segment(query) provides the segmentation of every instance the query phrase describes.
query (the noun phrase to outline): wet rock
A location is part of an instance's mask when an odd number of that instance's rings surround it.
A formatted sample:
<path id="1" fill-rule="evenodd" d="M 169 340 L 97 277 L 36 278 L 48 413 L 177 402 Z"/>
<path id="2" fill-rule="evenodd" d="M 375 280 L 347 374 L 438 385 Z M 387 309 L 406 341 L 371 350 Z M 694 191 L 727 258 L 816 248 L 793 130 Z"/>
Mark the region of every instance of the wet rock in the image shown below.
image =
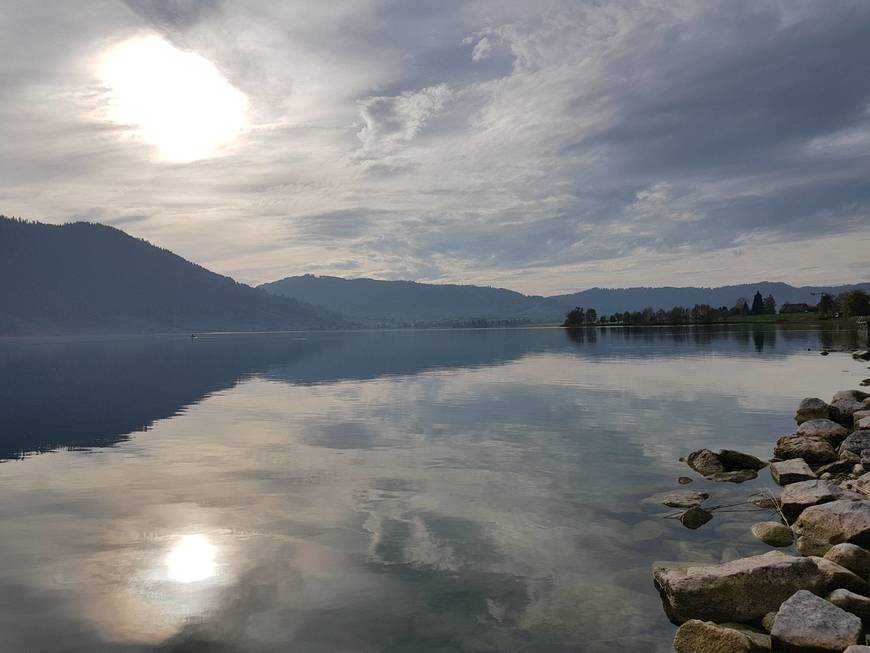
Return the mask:
<path id="1" fill-rule="evenodd" d="M 870 386 L 870 378 L 866 378 L 859 382 L 859 385 L 863 387 L 865 387 Z"/>
<path id="2" fill-rule="evenodd" d="M 778 551 L 773 551 L 766 554 L 739 559 L 724 564 L 695 566 L 662 564 L 654 564 L 655 585 L 660 594 L 665 612 L 673 623 L 680 624 L 692 618 L 720 622 L 752 622 L 779 608 L 780 604 L 797 591 L 805 589 L 821 594 L 843 587 L 856 592 L 868 587 L 861 579 L 842 567 L 822 558 L 793 557 Z"/>
<path id="3" fill-rule="evenodd" d="M 680 521 L 684 527 L 694 530 L 699 528 L 708 522 L 713 519 L 713 514 L 701 508 L 696 506 L 688 509 L 680 516 Z"/>
<path id="4" fill-rule="evenodd" d="M 824 480 L 809 480 L 788 484 L 782 492 L 781 501 L 782 510 L 788 520 L 793 521 L 808 507 L 846 498 L 856 500 L 862 497 L 856 493 L 844 490 L 838 485 L 832 482 Z"/>
<path id="5" fill-rule="evenodd" d="M 762 509 L 774 510 L 780 508 L 780 500 L 774 497 L 763 494 L 754 495 L 748 500 L 755 506 Z"/>
<path id="6" fill-rule="evenodd" d="M 768 633 L 759 629 L 743 624 L 732 622 L 727 622 L 720 624 L 723 627 L 732 629 L 742 633 L 748 637 L 757 647 L 766 652 L 770 650 L 771 646 L 771 639 Z"/>
<path id="7" fill-rule="evenodd" d="M 849 646 L 863 642 L 864 632 L 860 618 L 807 591 L 802 590 L 797 592 L 782 604 L 774 621 L 771 632 L 773 651 L 785 653 L 819 653 L 827 651 L 839 653 Z"/>
<path id="8" fill-rule="evenodd" d="M 761 653 L 770 649 L 761 646 L 746 634 L 736 629 L 717 624 L 709 621 L 689 620 L 679 627 L 674 639 L 673 646 L 675 653 Z"/>
<path id="9" fill-rule="evenodd" d="M 870 350 L 860 350 L 853 353 L 852 356 L 853 359 L 863 361 L 870 361 Z"/>
<path id="10" fill-rule="evenodd" d="M 793 526 L 793 530 L 798 538 L 797 543 L 798 550 L 805 555 L 824 555 L 833 545 L 845 542 L 864 547 L 870 543 L 870 501 L 837 500 L 831 502 L 809 507 L 802 512 Z"/>
<path id="11" fill-rule="evenodd" d="M 838 607 L 860 618 L 865 627 L 870 623 L 870 598 L 855 593 L 844 589 L 837 589 L 828 595 L 827 600 Z"/>
<path id="12" fill-rule="evenodd" d="M 676 490 L 657 494 L 647 500 L 662 504 L 669 507 L 676 508 L 689 508 L 698 506 L 704 502 L 709 497 L 709 493 L 693 490 Z"/>
<path id="13" fill-rule="evenodd" d="M 786 547 L 791 545 L 794 541 L 794 537 L 790 528 L 778 522 L 767 521 L 754 524 L 751 528 L 753 535 L 766 544 L 775 547 Z"/>
<path id="14" fill-rule="evenodd" d="M 838 460 L 820 467 L 816 469 L 816 474 L 820 476 L 827 473 L 834 475 L 838 475 L 851 472 L 856 462 L 851 456 L 849 459 L 842 458 Z"/>
<path id="15" fill-rule="evenodd" d="M 850 400 L 858 402 L 862 402 L 866 399 L 870 398 L 870 393 L 859 390 L 850 390 L 840 391 L 834 394 L 832 399 L 833 401 L 846 400 Z"/>
<path id="16" fill-rule="evenodd" d="M 809 437 L 819 437 L 825 440 L 834 447 L 837 447 L 849 433 L 847 429 L 838 423 L 826 418 L 822 419 L 815 419 L 803 422 L 798 428 L 796 434 Z"/>
<path id="17" fill-rule="evenodd" d="M 815 479 L 816 477 L 814 473 L 803 459 L 798 458 L 774 463 L 770 465 L 771 474 L 775 482 L 784 486 L 793 483 L 802 481 Z"/>
<path id="18" fill-rule="evenodd" d="M 833 462 L 838 459 L 837 453 L 831 444 L 823 438 L 799 435 L 789 435 L 778 438 L 774 451 L 774 455 L 784 460 L 800 458 L 812 466 L 819 466 Z"/>
<path id="19" fill-rule="evenodd" d="M 824 558 L 829 560 L 845 568 L 865 580 L 870 579 L 870 552 L 863 548 L 854 544 L 846 543 L 842 543 L 833 546 L 825 553 Z"/>
<path id="20" fill-rule="evenodd" d="M 760 470 L 767 466 L 767 463 L 754 456 L 734 450 L 723 449 L 719 452 L 718 456 L 724 467 L 725 471 L 756 470 Z"/>
<path id="21" fill-rule="evenodd" d="M 829 354 L 830 353 L 826 350 L 823 350 L 819 352 L 821 356 L 828 356 Z"/>
<path id="22" fill-rule="evenodd" d="M 693 479 L 689 477 L 683 476 L 682 476 L 677 479 L 678 483 L 682 485 L 686 485 L 692 483 Z"/>
<path id="23" fill-rule="evenodd" d="M 865 430 L 856 430 L 846 437 L 839 447 L 840 457 L 843 458 L 845 453 L 847 452 L 856 455 L 858 462 L 862 453 L 865 449 L 870 449 L 870 430 Z"/>
<path id="24" fill-rule="evenodd" d="M 800 403 L 796 413 L 795 420 L 799 425 L 807 421 L 816 419 L 829 418 L 830 414 L 830 409 L 828 403 L 819 398 L 804 398 Z"/>
<path id="25" fill-rule="evenodd" d="M 708 476 L 725 471 L 724 465 L 717 454 L 708 449 L 702 449 L 690 453 L 686 458 L 687 464 L 695 471 L 704 476 Z"/>
<path id="26" fill-rule="evenodd" d="M 741 483 L 746 481 L 753 480 L 758 477 L 758 472 L 753 469 L 745 469 L 743 470 L 720 472 L 707 477 L 710 480 L 720 482 L 726 482 Z"/>
<path id="27" fill-rule="evenodd" d="M 830 407 L 830 418 L 846 426 L 850 426 L 853 422 L 852 414 L 864 409 L 863 400 L 858 400 L 846 398 L 832 400 Z"/>

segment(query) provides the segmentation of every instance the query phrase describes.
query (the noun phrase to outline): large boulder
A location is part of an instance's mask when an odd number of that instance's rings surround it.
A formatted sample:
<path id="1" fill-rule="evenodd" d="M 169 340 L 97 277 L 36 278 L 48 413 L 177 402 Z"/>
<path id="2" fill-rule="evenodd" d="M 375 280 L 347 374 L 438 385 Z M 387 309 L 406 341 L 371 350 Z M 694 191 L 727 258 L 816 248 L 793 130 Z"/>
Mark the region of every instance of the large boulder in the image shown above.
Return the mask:
<path id="1" fill-rule="evenodd" d="M 673 644 L 675 653 L 765 653 L 769 650 L 769 646 L 765 648 L 756 638 L 752 638 L 746 633 L 734 628 L 714 623 L 709 621 L 689 620 L 680 626 L 675 636 Z"/>
<path id="2" fill-rule="evenodd" d="M 686 458 L 687 464 L 694 470 L 710 480 L 719 481 L 741 482 L 754 479 L 757 475 L 756 471 L 765 467 L 766 463 L 755 457 L 738 451 L 724 449 L 716 453 L 708 449 L 702 449 L 690 453 Z"/>
<path id="3" fill-rule="evenodd" d="M 708 476 L 725 471 L 724 465 L 717 454 L 708 449 L 702 449 L 690 453 L 686 458 L 686 462 L 690 468 L 703 476 Z"/>
<path id="4" fill-rule="evenodd" d="M 766 544 L 773 547 L 786 547 L 791 545 L 794 540 L 794 535 L 790 528 L 781 523 L 769 521 L 754 524 L 751 528 L 753 535 Z"/>
<path id="5" fill-rule="evenodd" d="M 772 644 L 772 651 L 776 653 L 840 653 L 849 646 L 864 642 L 864 631 L 861 619 L 806 590 L 797 592 L 783 603 L 778 611 L 771 630 Z"/>
<path id="6" fill-rule="evenodd" d="M 825 439 L 820 437 L 799 435 L 789 435 L 778 438 L 774 450 L 774 455 L 778 458 L 786 460 L 800 458 L 812 466 L 819 466 L 833 462 L 838 459 L 837 453 L 831 444 Z"/>
<path id="7" fill-rule="evenodd" d="M 827 598 L 827 600 L 838 607 L 859 617 L 866 627 L 870 622 L 870 598 L 855 593 L 844 589 L 836 589 Z"/>
<path id="8" fill-rule="evenodd" d="M 657 563 L 653 569 L 655 585 L 660 594 L 665 612 L 672 623 L 681 624 L 691 619 L 696 619 L 720 622 L 752 622 L 779 608 L 780 604 L 797 591 L 803 589 L 825 595 L 834 589 L 844 588 L 859 592 L 870 589 L 866 583 L 852 573 L 829 560 L 813 557 L 794 557 L 778 551 L 773 551 L 766 554 L 740 559 L 717 565 L 688 565 Z"/>
<path id="9" fill-rule="evenodd" d="M 842 543 L 833 546 L 825 553 L 824 558 L 829 560 L 845 568 L 865 580 L 870 580 L 870 551 L 851 543 Z"/>
<path id="10" fill-rule="evenodd" d="M 850 452 L 860 457 L 862 452 L 866 449 L 870 449 L 870 430 L 856 430 L 846 437 L 841 444 L 839 448 L 840 457 L 842 458 L 845 452 Z"/>
<path id="11" fill-rule="evenodd" d="M 811 437 L 819 437 L 825 440 L 834 447 L 837 447 L 850 432 L 845 427 L 829 419 L 816 419 L 803 422 L 797 429 L 796 434 Z"/>
<path id="12" fill-rule="evenodd" d="M 787 485 L 781 494 L 781 508 L 787 519 L 793 522 L 807 507 L 846 498 L 856 500 L 862 497 L 856 493 L 844 490 L 838 485 L 830 481 L 817 479 L 798 482 Z"/>
<path id="13" fill-rule="evenodd" d="M 852 415 L 856 412 L 863 410 L 865 407 L 862 400 L 853 399 L 845 397 L 831 401 L 830 408 L 830 418 L 846 426 L 850 426 L 853 422 Z"/>
<path id="14" fill-rule="evenodd" d="M 807 508 L 801 513 L 793 527 L 794 532 L 798 538 L 797 543 L 798 550 L 804 555 L 824 555 L 832 546 L 845 542 L 856 544 L 865 548 L 870 542 L 870 502 L 863 500 L 846 500 L 842 499 Z"/>
<path id="15" fill-rule="evenodd" d="M 848 400 L 862 402 L 866 399 L 870 398 L 870 393 L 855 389 L 840 391 L 834 394 L 832 399 L 833 401 Z"/>
<path id="16" fill-rule="evenodd" d="M 786 485 L 798 482 L 815 479 L 816 477 L 812 470 L 803 459 L 798 458 L 771 463 L 770 470 L 774 481 L 780 485 Z"/>
<path id="17" fill-rule="evenodd" d="M 800 403 L 796 413 L 795 420 L 799 425 L 810 420 L 829 418 L 830 414 L 829 406 L 826 402 L 819 398 L 804 398 Z"/>

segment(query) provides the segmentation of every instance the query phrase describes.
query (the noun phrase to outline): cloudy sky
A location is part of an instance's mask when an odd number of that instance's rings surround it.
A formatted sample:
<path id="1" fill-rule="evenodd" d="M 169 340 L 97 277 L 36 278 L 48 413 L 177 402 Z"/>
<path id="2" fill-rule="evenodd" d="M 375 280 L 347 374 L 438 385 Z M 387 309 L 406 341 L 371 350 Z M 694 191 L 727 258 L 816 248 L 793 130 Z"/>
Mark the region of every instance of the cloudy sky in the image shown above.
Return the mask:
<path id="1" fill-rule="evenodd" d="M 554 293 L 598 285 L 709 285 L 766 279 L 813 285 L 870 280 L 870 2 L 618 0 L 530 2 L 526 0 L 150 0 L 57 2 L 0 0 L 0 213 L 59 223 L 82 218 L 110 224 L 251 284 L 303 273 L 492 284 L 534 293 Z"/>

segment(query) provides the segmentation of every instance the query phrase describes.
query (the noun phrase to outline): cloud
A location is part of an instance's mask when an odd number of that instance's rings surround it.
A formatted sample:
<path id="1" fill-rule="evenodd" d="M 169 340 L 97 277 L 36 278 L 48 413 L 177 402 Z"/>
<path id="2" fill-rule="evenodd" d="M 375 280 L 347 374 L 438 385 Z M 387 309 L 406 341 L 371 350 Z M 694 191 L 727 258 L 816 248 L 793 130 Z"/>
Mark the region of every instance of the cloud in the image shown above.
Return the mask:
<path id="1" fill-rule="evenodd" d="M 406 92 L 397 96 L 368 98 L 360 103 L 360 111 L 363 124 L 357 135 L 367 151 L 390 146 L 396 147 L 413 140 L 431 118 L 439 113 L 452 98 L 453 94 L 445 83 L 415 92 Z"/>

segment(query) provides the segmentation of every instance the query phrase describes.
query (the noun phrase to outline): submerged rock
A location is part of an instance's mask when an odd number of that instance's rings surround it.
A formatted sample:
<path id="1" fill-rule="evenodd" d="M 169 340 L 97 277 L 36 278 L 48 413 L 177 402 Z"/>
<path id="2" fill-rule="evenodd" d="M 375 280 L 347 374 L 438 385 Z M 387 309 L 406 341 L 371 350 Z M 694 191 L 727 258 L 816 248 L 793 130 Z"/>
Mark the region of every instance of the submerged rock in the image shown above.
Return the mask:
<path id="1" fill-rule="evenodd" d="M 713 514 L 709 512 L 697 506 L 690 508 L 680 515 L 680 521 L 684 527 L 694 530 L 699 528 L 708 522 L 713 519 Z"/>
<path id="2" fill-rule="evenodd" d="M 812 470 L 803 459 L 797 458 L 778 462 L 772 463 L 770 467 L 772 478 L 780 485 L 786 485 L 797 482 L 815 479 L 816 477 Z"/>
<path id="3" fill-rule="evenodd" d="M 807 421 L 816 419 L 829 418 L 830 414 L 830 407 L 826 402 L 819 398 L 804 398 L 800 403 L 796 413 L 795 420 L 799 425 Z"/>
<path id="4" fill-rule="evenodd" d="M 808 591 L 800 590 L 783 603 L 778 611 L 771 630 L 772 650 L 787 653 L 818 653 L 827 651 L 839 653 L 851 645 L 863 642 L 864 632 L 861 620 L 857 617 Z"/>
<path id="5" fill-rule="evenodd" d="M 677 479 L 678 483 L 682 485 L 686 485 L 692 483 L 693 479 L 689 477 L 683 476 L 682 476 Z"/>
<path id="6" fill-rule="evenodd" d="M 833 546 L 825 553 L 824 558 L 829 560 L 845 568 L 865 580 L 870 580 L 870 552 L 863 548 L 857 545 L 849 543 L 842 543 Z"/>
<path id="7" fill-rule="evenodd" d="M 833 545 L 845 542 L 865 547 L 870 543 L 870 501 L 837 500 L 831 502 L 806 508 L 798 518 L 793 527 L 794 532 L 798 536 L 797 545 L 799 551 L 805 555 L 824 555 Z"/>
<path id="8" fill-rule="evenodd" d="M 725 471 L 756 470 L 762 469 L 767 466 L 767 463 L 754 456 L 741 452 L 735 450 L 723 449 L 718 454 L 720 460 L 724 466 Z"/>
<path id="9" fill-rule="evenodd" d="M 710 480 L 721 482 L 727 482 L 740 483 L 757 478 L 758 472 L 753 469 L 743 469 L 743 470 L 720 472 L 707 477 Z"/>
<path id="10" fill-rule="evenodd" d="M 766 544 L 775 547 L 786 547 L 791 545 L 794 540 L 794 536 L 790 528 L 781 523 L 768 521 L 754 524 L 751 528 L 753 535 Z"/>
<path id="11" fill-rule="evenodd" d="M 838 423 L 826 418 L 822 419 L 815 419 L 803 422 L 798 428 L 796 434 L 811 437 L 819 437 L 825 440 L 834 447 L 837 447 L 849 433 L 847 429 Z"/>
<path id="12" fill-rule="evenodd" d="M 755 506 L 762 509 L 774 510 L 780 508 L 780 500 L 774 497 L 761 494 L 752 496 L 749 500 Z"/>
<path id="13" fill-rule="evenodd" d="M 846 498 L 854 500 L 858 500 L 862 497 L 856 493 L 844 490 L 838 485 L 828 480 L 809 480 L 788 484 L 782 492 L 781 501 L 782 510 L 788 520 L 793 521 L 808 507 Z"/>
<path id="14" fill-rule="evenodd" d="M 678 628 L 673 644 L 675 653 L 762 653 L 770 649 L 765 647 L 743 632 L 734 628 L 708 621 L 689 620 Z"/>
<path id="15" fill-rule="evenodd" d="M 677 490 L 661 493 L 649 498 L 648 501 L 653 501 L 669 507 L 678 508 L 689 508 L 698 506 L 704 502 L 709 497 L 709 493 L 693 490 Z"/>
<path id="16" fill-rule="evenodd" d="M 793 557 L 778 551 L 773 551 L 766 554 L 739 559 L 724 564 L 692 566 L 686 565 L 656 564 L 653 571 L 656 587 L 660 594 L 664 609 L 669 619 L 677 625 L 692 619 L 716 621 L 752 622 L 779 608 L 783 601 L 799 590 L 804 589 L 821 594 L 843 587 L 857 592 L 868 587 L 862 580 L 842 567 L 822 558 Z"/>
<path id="17" fill-rule="evenodd" d="M 814 436 L 796 435 L 789 435 L 778 438 L 774 450 L 774 455 L 782 460 L 796 459 L 800 458 L 810 465 L 819 466 L 832 462 L 838 459 L 837 453 L 831 444 L 826 439 Z"/>

